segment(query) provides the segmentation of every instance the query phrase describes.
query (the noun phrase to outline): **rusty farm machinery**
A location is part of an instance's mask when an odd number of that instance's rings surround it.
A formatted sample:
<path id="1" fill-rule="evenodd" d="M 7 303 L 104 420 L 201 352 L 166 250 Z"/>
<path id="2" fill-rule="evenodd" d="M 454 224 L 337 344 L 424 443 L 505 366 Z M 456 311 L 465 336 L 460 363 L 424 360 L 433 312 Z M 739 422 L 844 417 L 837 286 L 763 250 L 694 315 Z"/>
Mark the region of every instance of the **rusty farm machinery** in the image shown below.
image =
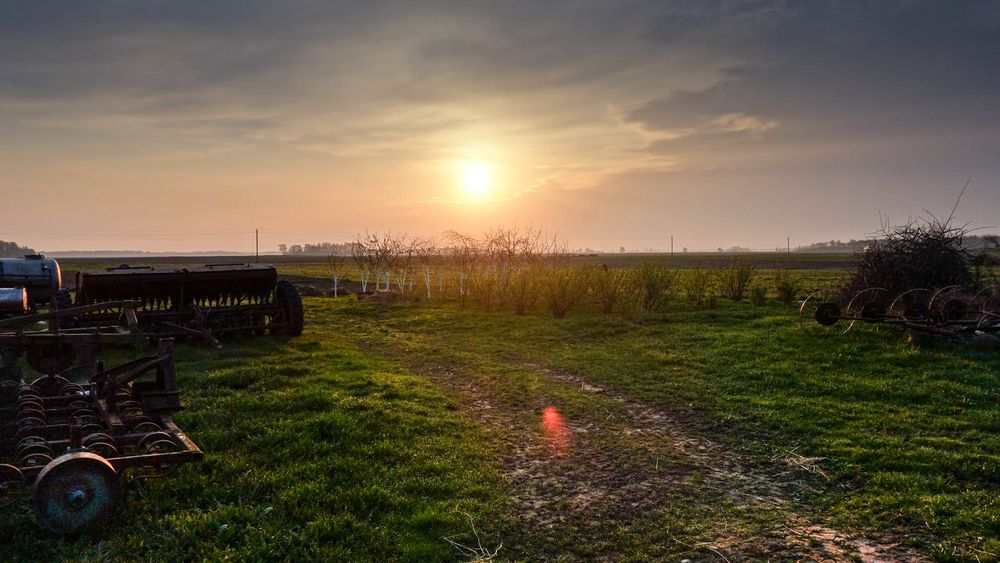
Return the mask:
<path id="1" fill-rule="evenodd" d="M 303 330 L 304 316 L 301 296 L 296 286 L 287 280 L 280 280 L 273 266 L 242 264 L 213 264 L 198 268 L 168 269 L 121 266 L 95 272 L 77 272 L 74 297 L 63 285 L 60 267 L 55 260 L 32 254 L 24 259 L 0 259 L 0 316 L 24 315 L 47 303 L 51 311 L 74 308 L 74 315 L 60 315 L 57 320 L 64 327 L 104 327 L 124 321 L 120 308 L 102 307 L 102 303 L 135 302 L 135 318 L 139 331 L 151 342 L 167 337 L 174 338 L 198 337 L 220 348 L 218 337 L 229 333 L 299 337 Z"/>
<path id="2" fill-rule="evenodd" d="M 845 333 L 859 324 L 886 325 L 898 327 L 912 334 L 919 333 L 955 339 L 1000 334 L 1000 286 L 970 289 L 955 285 L 935 289 L 913 288 L 894 294 L 883 288 L 871 287 L 849 294 L 841 290 L 825 289 L 813 291 L 799 305 L 800 320 L 810 318 L 824 327 L 841 326 Z"/>
<path id="3" fill-rule="evenodd" d="M 303 328 L 302 300 L 294 284 L 278 279 L 274 267 L 243 264 L 212 265 L 193 269 L 113 268 L 99 272 L 82 272 L 77 275 L 75 297 L 63 287 L 58 262 L 36 255 L 18 259 L 0 259 L 0 506 L 28 498 L 42 527 L 55 533 L 72 534 L 98 526 L 112 516 L 123 495 L 122 482 L 167 475 L 180 464 L 200 460 L 203 452 L 172 422 L 172 414 L 181 409 L 173 356 L 173 338 L 197 336 L 219 347 L 217 336 L 234 333 L 298 336 Z M 108 368 L 98 356 L 107 347 L 135 346 L 147 342 L 157 345 L 156 353 Z"/>
<path id="4" fill-rule="evenodd" d="M 139 302 L 136 314 L 139 329 L 151 338 L 196 336 L 219 348 L 217 336 L 234 333 L 285 336 L 298 336 L 302 333 L 304 320 L 302 301 L 298 289 L 288 280 L 278 280 L 275 267 L 245 264 L 218 264 L 192 269 L 162 269 L 122 266 L 99 272 L 79 272 L 76 281 L 76 306 L 95 305 L 104 302 L 131 300 Z M 108 313 L 90 312 L 73 319 L 78 326 L 101 326 L 113 320 Z"/>
<path id="5" fill-rule="evenodd" d="M 182 463 L 200 460 L 203 452 L 172 422 L 171 415 L 181 409 L 173 358 L 173 340 L 160 340 L 155 354 L 108 368 L 97 357 L 102 346 L 136 343 L 135 302 L 110 302 L 96 305 L 10 317 L 0 321 L 0 457 L 0 506 L 29 498 L 40 526 L 56 534 L 73 534 L 101 525 L 113 515 L 123 496 L 122 481 L 163 476 Z M 130 329 L 119 325 L 63 329 L 59 321 L 68 317 L 111 309 L 122 311 L 132 320 Z M 18 360 L 25 354 L 29 366 L 41 375 L 27 380 Z"/>

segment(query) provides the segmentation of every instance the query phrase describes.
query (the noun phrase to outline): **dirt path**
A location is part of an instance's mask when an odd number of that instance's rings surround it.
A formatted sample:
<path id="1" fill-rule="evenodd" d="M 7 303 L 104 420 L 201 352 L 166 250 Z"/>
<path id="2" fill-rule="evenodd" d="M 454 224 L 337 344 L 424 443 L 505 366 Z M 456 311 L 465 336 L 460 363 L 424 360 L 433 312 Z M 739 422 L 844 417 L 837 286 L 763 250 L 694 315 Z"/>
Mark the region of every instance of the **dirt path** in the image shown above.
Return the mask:
<path id="1" fill-rule="evenodd" d="M 575 375 L 524 362 L 519 367 L 541 377 L 550 393 L 533 394 L 528 402 L 512 404 L 507 397 L 490 395 L 498 386 L 447 366 L 430 366 L 419 371 L 462 398 L 464 408 L 501 442 L 497 452 L 508 476 L 522 527 L 538 537 L 568 542 L 589 541 L 585 557 L 603 560 L 619 559 L 621 543 L 634 525 L 663 540 L 664 545 L 641 548 L 646 557 L 681 555 L 690 559 L 731 561 L 763 558 L 783 560 L 837 561 L 919 561 L 928 559 L 888 538 L 861 538 L 844 535 L 805 515 L 797 500 L 823 473 L 816 461 L 788 452 L 775 458 L 770 467 L 753 466 L 722 444 L 704 438 L 696 421 L 637 402 L 614 390 L 598 388 Z M 648 530 L 663 521 L 686 523 L 673 530 Z M 560 411 L 567 402 L 572 403 L 572 416 Z"/>

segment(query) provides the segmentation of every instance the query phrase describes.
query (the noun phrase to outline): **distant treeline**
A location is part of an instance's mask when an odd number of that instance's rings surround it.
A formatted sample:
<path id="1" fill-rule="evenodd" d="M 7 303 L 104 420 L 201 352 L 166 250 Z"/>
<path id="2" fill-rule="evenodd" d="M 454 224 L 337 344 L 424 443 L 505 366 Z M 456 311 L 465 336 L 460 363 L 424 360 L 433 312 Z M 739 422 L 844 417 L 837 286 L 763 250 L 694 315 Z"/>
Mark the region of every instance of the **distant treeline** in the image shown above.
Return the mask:
<path id="1" fill-rule="evenodd" d="M 316 244 L 293 245 L 279 244 L 279 250 L 282 255 L 343 256 L 352 256 L 352 249 L 360 243 L 354 242 L 334 243 L 324 242 Z M 846 241 L 834 240 L 814 243 L 793 248 L 793 252 L 821 252 L 854 253 L 860 252 L 870 245 L 873 239 L 852 240 Z M 971 250 L 1000 247 L 1000 235 L 989 234 L 987 235 L 968 235 L 963 238 L 964 247 Z M 718 248 L 716 252 L 727 253 L 746 253 L 753 252 L 752 248 L 736 246 L 726 248 Z M 596 254 L 599 252 L 587 249 L 586 253 Z M 785 248 L 776 248 L 776 252 L 784 252 Z M 625 252 L 625 248 L 621 247 L 620 252 Z M 687 252 L 686 247 L 682 252 Z"/>
<path id="2" fill-rule="evenodd" d="M 0 240 L 0 257 L 19 257 L 28 254 L 36 254 L 36 252 L 33 248 L 19 246 L 17 243 Z"/>
<path id="3" fill-rule="evenodd" d="M 873 239 L 868 239 L 858 240 L 852 239 L 846 242 L 838 240 L 833 240 L 826 242 L 819 242 L 804 246 L 797 247 L 795 251 L 802 252 L 838 252 L 851 253 L 860 252 L 872 243 Z M 984 235 L 967 235 L 963 237 L 962 242 L 964 248 L 972 250 L 996 248 L 1000 247 L 1000 235 L 990 234 Z"/>
<path id="4" fill-rule="evenodd" d="M 280 244 L 278 248 L 281 255 L 322 255 L 327 256 L 331 255 L 344 256 L 351 256 L 354 243 L 336 243 L 325 242 L 316 244 L 293 245 Z"/>

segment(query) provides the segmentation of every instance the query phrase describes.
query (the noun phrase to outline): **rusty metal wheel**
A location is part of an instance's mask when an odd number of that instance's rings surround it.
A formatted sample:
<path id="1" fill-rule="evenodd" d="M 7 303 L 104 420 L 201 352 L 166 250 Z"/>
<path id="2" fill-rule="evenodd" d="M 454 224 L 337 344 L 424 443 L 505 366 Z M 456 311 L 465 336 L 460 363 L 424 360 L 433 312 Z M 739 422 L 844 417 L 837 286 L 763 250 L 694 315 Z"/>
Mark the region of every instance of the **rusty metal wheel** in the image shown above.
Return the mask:
<path id="1" fill-rule="evenodd" d="M 798 319 L 800 327 L 804 328 L 816 322 L 823 326 L 831 326 L 837 322 L 842 310 L 842 298 L 834 289 L 824 288 L 810 292 L 800 303 Z"/>
<path id="2" fill-rule="evenodd" d="M 147 440 L 140 448 L 140 453 L 151 455 L 177 452 L 180 448 L 169 436 L 165 439 L 159 438 Z M 162 477 L 173 473 L 178 467 L 178 463 L 167 461 L 153 459 L 149 465 L 144 466 L 152 472 L 146 474 L 147 477 Z M 162 432 L 154 432 L 150 434 L 156 435 L 163 434 Z"/>
<path id="3" fill-rule="evenodd" d="M 51 458 L 53 453 L 47 443 L 36 443 L 20 447 L 19 446 L 16 456 L 20 464 L 25 464 L 25 460 L 31 459 L 38 454 L 43 454 Z"/>
<path id="4" fill-rule="evenodd" d="M 924 288 L 912 288 L 900 294 L 893 299 L 890 304 L 887 313 L 890 316 L 897 317 L 902 320 L 917 321 L 924 319 L 927 315 L 927 302 L 933 293 L 928 289 Z"/>
<path id="5" fill-rule="evenodd" d="M 32 503 L 40 525 L 51 532 L 61 534 L 74 534 L 100 526 L 112 516 L 122 498 L 122 493 L 118 475 L 113 466 L 101 456 L 88 452 L 75 452 L 61 456 L 44 467 L 35 480 L 32 498 Z"/>
<path id="6" fill-rule="evenodd" d="M 45 375 L 33 381 L 30 385 L 31 389 L 41 396 L 51 397 L 57 395 L 59 390 L 64 386 L 71 383 L 63 377 L 56 375 Z M 31 364 L 33 368 L 42 373 L 46 373 L 45 369 L 37 367 L 33 364 Z M 29 350 L 29 365 L 31 362 L 31 353 Z M 52 361 L 62 361 L 57 358 Z M 53 358 L 48 358 L 43 361 L 47 361 Z"/>
<path id="7" fill-rule="evenodd" d="M 31 430 L 46 426 L 46 421 L 42 418 L 35 416 L 29 416 L 18 417 L 18 426 L 20 431 Z"/>
<path id="8" fill-rule="evenodd" d="M 815 319 L 821 326 L 832 326 L 838 321 L 841 314 L 841 309 L 834 303 L 830 302 L 826 302 L 818 305 L 814 314 Z"/>
<path id="9" fill-rule="evenodd" d="M 168 433 L 161 431 L 153 431 L 143 436 L 138 442 L 136 447 L 140 452 L 144 452 L 147 450 L 147 446 L 155 442 L 166 441 L 173 443 L 173 439 Z"/>
<path id="10" fill-rule="evenodd" d="M 44 453 L 36 453 L 25 457 L 19 462 L 24 466 L 44 466 L 52 461 L 52 456 Z"/>
<path id="11" fill-rule="evenodd" d="M 47 444 L 47 441 L 43 437 L 36 435 L 24 436 L 26 437 L 21 438 L 16 447 L 16 451 L 20 451 L 22 448 L 38 444 Z"/>
<path id="12" fill-rule="evenodd" d="M 152 421 L 147 419 L 131 426 L 131 431 L 135 433 L 148 433 L 155 432 L 163 430 L 159 425 Z"/>
<path id="13" fill-rule="evenodd" d="M 940 322 L 948 320 L 947 316 L 949 311 L 946 308 L 947 304 L 951 302 L 961 291 L 960 286 L 956 285 L 951 285 L 939 289 L 933 293 L 927 305 L 929 311 L 934 320 Z"/>
<path id="14" fill-rule="evenodd" d="M 118 449 L 113 443 L 106 441 L 96 441 L 85 447 L 85 449 L 105 458 L 110 458 L 116 456 L 118 453 Z"/>
<path id="15" fill-rule="evenodd" d="M 88 447 L 91 443 L 102 442 L 114 442 L 114 438 L 110 435 L 105 433 L 99 432 L 94 432 L 96 433 L 91 433 L 84 436 L 81 441 L 81 445 L 84 447 Z"/>
<path id="16" fill-rule="evenodd" d="M 276 283 L 275 294 L 275 304 L 282 307 L 281 319 L 282 325 L 278 330 L 271 329 L 271 333 L 275 335 L 296 337 L 302 334 L 304 326 L 304 312 L 301 294 L 297 287 L 288 280 L 281 280 Z"/>
<path id="17" fill-rule="evenodd" d="M 863 320 L 867 322 L 875 322 L 885 316 L 885 306 L 881 299 L 883 294 L 887 293 L 887 289 L 876 287 L 869 287 L 854 294 L 845 309 L 847 317 L 848 316 L 857 318 L 850 321 L 842 333 L 847 334 L 856 324 L 858 320 Z M 866 313 L 873 316 L 869 318 Z"/>

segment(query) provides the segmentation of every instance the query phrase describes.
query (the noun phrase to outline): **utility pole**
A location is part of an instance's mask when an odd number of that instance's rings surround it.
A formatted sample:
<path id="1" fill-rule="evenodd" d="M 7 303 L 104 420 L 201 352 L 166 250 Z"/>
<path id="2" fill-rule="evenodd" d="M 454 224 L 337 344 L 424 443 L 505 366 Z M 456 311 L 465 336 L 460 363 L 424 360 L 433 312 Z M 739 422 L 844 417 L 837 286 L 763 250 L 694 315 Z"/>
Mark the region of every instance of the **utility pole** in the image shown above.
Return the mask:
<path id="1" fill-rule="evenodd" d="M 786 247 L 787 253 L 791 254 L 790 253 L 790 237 L 786 237 Z"/>
<path id="2" fill-rule="evenodd" d="M 259 229 L 255 229 L 255 250 L 256 262 L 259 263 Z"/>
<path id="3" fill-rule="evenodd" d="M 670 254 L 673 255 L 674 253 L 674 238 L 672 234 L 670 237 Z"/>

